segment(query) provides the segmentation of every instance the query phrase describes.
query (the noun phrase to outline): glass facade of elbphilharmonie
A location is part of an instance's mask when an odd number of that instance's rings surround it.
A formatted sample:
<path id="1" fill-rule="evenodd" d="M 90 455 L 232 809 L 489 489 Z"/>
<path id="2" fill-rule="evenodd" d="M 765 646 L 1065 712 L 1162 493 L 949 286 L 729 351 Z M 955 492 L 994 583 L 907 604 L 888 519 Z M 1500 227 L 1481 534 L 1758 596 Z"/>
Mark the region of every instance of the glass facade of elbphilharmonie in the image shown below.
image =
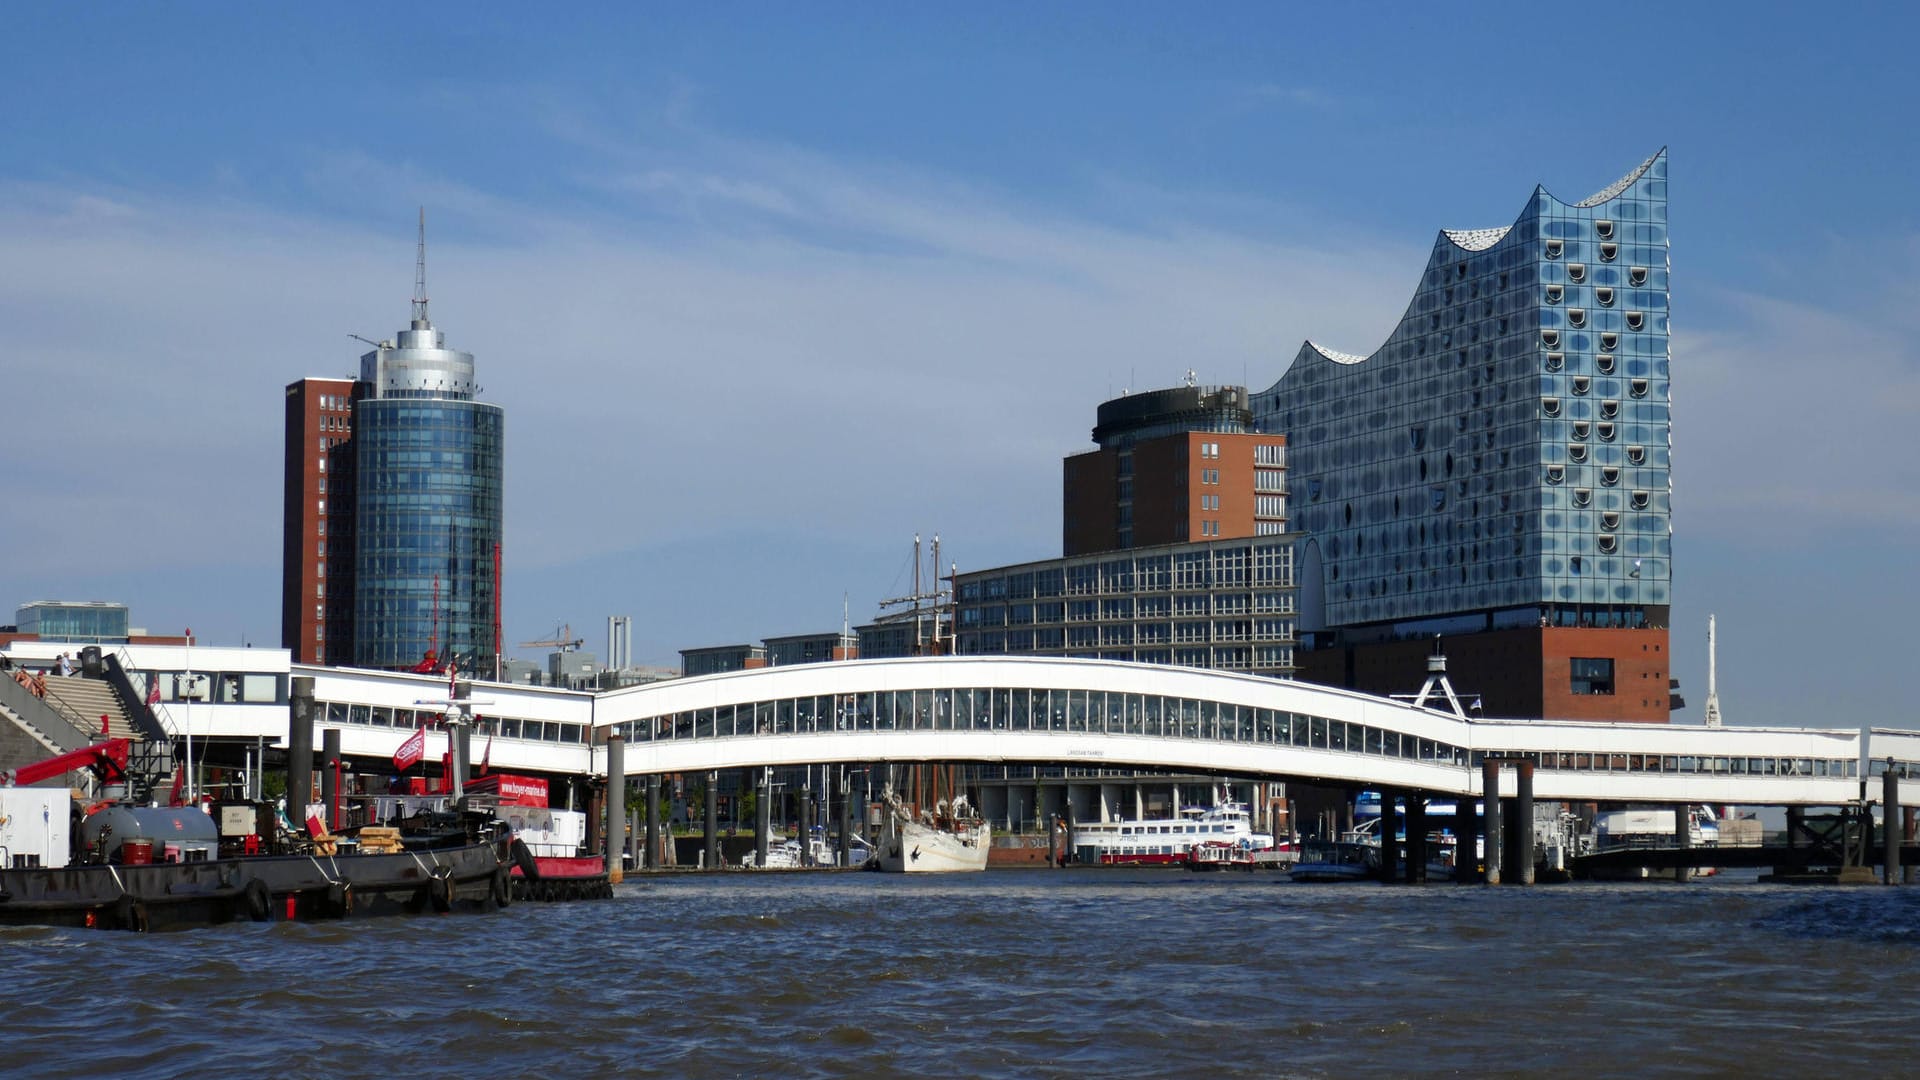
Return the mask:
<path id="1" fill-rule="evenodd" d="M 1374 626 L 1411 634 L 1546 626 L 1632 628 L 1665 625 L 1671 578 L 1667 158 L 1663 149 L 1623 179 L 1587 199 L 1569 203 L 1537 188 L 1516 220 L 1505 228 L 1442 232 L 1401 322 L 1371 355 L 1344 354 L 1307 342 L 1278 382 L 1252 398 L 1256 425 L 1288 436 L 1293 526 L 1299 532 L 1302 631 Z"/>

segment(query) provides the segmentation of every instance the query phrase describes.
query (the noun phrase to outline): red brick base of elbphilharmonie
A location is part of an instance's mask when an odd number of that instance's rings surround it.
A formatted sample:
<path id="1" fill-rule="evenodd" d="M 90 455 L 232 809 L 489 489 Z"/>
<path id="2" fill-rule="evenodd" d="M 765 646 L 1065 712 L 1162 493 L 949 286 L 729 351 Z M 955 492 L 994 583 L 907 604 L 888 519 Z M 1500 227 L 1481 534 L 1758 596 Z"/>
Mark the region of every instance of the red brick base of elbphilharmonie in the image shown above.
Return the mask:
<path id="1" fill-rule="evenodd" d="M 1539 627 L 1447 636 L 1442 643 L 1451 683 L 1464 700 L 1479 696 L 1486 718 L 1544 719 L 1665 723 L 1670 718 L 1670 661 L 1667 630 L 1570 627 Z M 1385 642 L 1337 645 L 1296 654 L 1298 679 L 1380 695 L 1409 694 L 1421 688 L 1435 643 L 1429 637 Z M 1572 670 L 1574 658 L 1612 659 L 1611 693 L 1575 693 Z"/>

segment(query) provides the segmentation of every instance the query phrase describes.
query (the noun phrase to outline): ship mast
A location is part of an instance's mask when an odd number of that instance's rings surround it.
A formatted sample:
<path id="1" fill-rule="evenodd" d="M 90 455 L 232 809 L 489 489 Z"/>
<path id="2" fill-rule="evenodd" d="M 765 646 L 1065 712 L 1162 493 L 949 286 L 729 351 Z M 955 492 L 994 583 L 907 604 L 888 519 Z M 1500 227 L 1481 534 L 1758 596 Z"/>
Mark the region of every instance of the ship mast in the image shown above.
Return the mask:
<path id="1" fill-rule="evenodd" d="M 1708 693 L 1704 713 L 1705 726 L 1709 728 L 1719 728 L 1723 725 L 1717 694 L 1717 660 L 1716 619 L 1714 615 L 1709 614 L 1708 643 L 1709 662 L 1708 679 Z"/>

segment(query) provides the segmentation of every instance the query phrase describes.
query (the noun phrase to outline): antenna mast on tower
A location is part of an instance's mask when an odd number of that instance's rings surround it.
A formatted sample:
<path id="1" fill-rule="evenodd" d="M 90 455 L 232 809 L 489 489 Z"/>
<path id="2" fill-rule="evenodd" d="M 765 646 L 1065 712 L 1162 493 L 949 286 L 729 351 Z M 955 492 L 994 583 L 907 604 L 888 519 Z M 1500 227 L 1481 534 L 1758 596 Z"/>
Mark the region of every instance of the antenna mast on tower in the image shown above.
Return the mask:
<path id="1" fill-rule="evenodd" d="M 428 299 L 426 291 L 426 254 L 424 212 L 424 205 L 419 210 L 419 215 L 415 289 L 412 301 L 413 309 L 412 318 L 416 324 L 428 323 Z"/>
<path id="2" fill-rule="evenodd" d="M 1717 648 L 1715 615 L 1710 614 L 1709 619 L 1708 644 L 1709 654 L 1708 694 L 1704 712 L 1704 723 L 1709 728 L 1722 728 L 1722 719 L 1717 694 Z"/>

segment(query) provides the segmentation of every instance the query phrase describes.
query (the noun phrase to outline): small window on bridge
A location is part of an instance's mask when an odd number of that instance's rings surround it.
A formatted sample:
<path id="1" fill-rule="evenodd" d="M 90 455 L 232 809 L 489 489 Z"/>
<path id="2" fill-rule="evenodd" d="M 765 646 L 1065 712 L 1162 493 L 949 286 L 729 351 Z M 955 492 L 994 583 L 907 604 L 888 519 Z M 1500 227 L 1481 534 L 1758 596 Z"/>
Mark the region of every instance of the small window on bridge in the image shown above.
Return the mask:
<path id="1" fill-rule="evenodd" d="M 1572 658 L 1570 663 L 1571 675 L 1571 692 L 1575 695 L 1611 695 L 1615 694 L 1614 677 L 1614 662 L 1612 658 Z"/>

